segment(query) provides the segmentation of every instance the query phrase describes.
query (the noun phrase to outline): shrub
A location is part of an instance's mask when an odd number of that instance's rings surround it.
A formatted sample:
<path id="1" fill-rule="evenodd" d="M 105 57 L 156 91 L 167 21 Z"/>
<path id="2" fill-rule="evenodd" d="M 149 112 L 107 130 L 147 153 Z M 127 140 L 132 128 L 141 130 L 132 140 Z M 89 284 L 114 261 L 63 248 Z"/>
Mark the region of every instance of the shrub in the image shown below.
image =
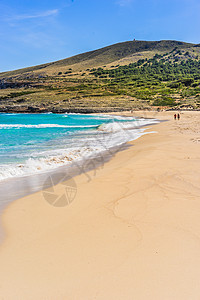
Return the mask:
<path id="1" fill-rule="evenodd" d="M 175 106 L 176 104 L 175 100 L 172 98 L 168 97 L 164 97 L 160 99 L 156 99 L 153 103 L 153 106 Z"/>
<path id="2" fill-rule="evenodd" d="M 194 81 L 194 79 L 192 78 L 185 78 L 180 81 L 186 86 L 190 86 Z"/>

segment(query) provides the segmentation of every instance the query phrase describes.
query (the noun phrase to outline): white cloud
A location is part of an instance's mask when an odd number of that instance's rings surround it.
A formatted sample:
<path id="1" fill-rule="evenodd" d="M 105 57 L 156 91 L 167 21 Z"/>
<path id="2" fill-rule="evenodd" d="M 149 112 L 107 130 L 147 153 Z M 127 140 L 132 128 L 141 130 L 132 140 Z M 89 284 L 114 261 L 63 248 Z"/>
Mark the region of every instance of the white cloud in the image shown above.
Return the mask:
<path id="1" fill-rule="evenodd" d="M 30 14 L 16 15 L 10 18 L 10 19 L 15 20 L 21 20 L 30 19 L 41 18 L 51 16 L 58 14 L 59 10 L 57 9 L 53 9 L 55 10 L 49 10 L 42 12 L 41 12 L 34 14 Z"/>

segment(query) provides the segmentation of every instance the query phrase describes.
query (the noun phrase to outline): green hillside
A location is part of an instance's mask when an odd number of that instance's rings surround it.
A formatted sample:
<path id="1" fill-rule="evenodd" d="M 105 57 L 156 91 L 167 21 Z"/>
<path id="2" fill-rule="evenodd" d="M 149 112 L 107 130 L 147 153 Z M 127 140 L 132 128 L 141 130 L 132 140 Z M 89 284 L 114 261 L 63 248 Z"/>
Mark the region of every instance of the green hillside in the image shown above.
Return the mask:
<path id="1" fill-rule="evenodd" d="M 85 53 L 69 58 L 55 62 L 42 65 L 9 72 L 0 73 L 0 111 L 53 111 L 57 112 L 70 111 L 103 111 L 158 107 L 173 108 L 188 107 L 198 109 L 200 106 L 200 45 L 198 45 L 175 41 L 160 41 L 156 42 L 140 41 L 131 41 L 113 45 L 97 50 Z"/>

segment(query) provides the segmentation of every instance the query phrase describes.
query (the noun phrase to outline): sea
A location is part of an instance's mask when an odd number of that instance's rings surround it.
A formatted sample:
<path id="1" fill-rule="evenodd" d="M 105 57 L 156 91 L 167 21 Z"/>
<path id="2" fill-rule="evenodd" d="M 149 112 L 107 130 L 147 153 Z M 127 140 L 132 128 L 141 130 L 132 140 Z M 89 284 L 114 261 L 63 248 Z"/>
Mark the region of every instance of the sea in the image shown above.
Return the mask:
<path id="1" fill-rule="evenodd" d="M 102 114 L 55 114 L 51 113 L 41 114 L 6 114 L 2 113 L 0 116 L 0 182 L 5 181 L 11 178 L 19 178 L 52 170 L 62 166 L 73 164 L 96 156 L 97 155 L 110 152 L 113 147 L 119 147 L 129 141 L 137 139 L 144 134 L 144 130 L 143 126 L 159 122 L 154 119 L 148 119 Z"/>

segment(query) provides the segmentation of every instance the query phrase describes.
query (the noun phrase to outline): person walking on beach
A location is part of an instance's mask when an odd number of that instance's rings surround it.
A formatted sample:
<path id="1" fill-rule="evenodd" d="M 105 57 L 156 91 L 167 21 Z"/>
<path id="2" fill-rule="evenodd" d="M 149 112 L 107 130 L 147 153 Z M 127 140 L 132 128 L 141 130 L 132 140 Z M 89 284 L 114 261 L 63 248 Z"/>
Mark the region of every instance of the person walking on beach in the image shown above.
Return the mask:
<path id="1" fill-rule="evenodd" d="M 175 113 L 174 116 L 174 120 L 176 120 L 177 115 Z"/>
<path id="2" fill-rule="evenodd" d="M 178 120 L 180 120 L 180 116 L 179 112 L 177 116 Z"/>

